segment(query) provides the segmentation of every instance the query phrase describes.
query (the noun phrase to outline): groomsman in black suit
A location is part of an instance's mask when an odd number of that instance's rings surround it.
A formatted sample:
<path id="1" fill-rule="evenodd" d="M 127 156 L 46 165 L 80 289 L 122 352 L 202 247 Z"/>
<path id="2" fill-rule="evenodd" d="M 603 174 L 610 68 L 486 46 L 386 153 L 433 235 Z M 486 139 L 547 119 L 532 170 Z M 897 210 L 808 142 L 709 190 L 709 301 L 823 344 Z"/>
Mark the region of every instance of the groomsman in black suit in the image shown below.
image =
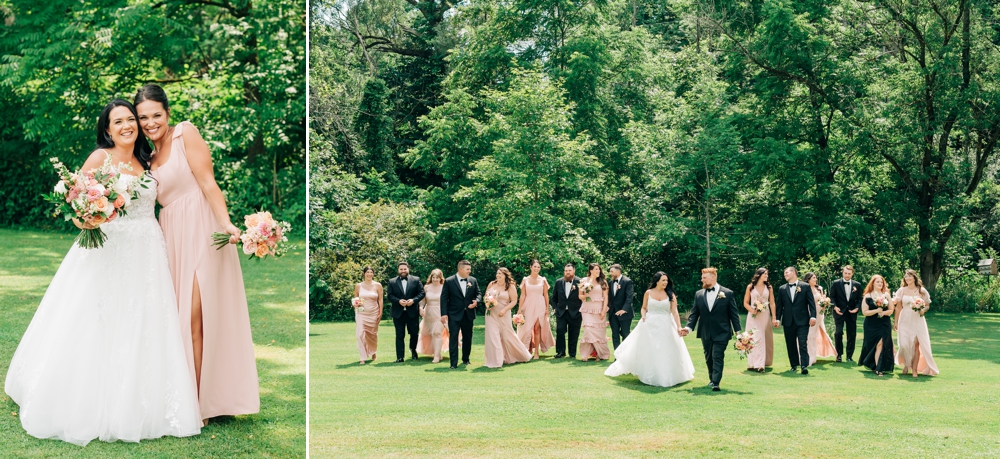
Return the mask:
<path id="1" fill-rule="evenodd" d="M 632 280 L 622 274 L 622 267 L 618 264 L 614 264 L 608 269 L 612 279 L 609 283 L 609 307 L 608 320 L 610 324 L 614 348 L 617 349 L 621 341 L 628 337 L 634 316 L 633 306 L 634 288 Z"/>
<path id="2" fill-rule="evenodd" d="M 403 362 L 405 353 L 404 342 L 406 331 L 410 336 L 409 348 L 413 359 L 417 359 L 416 349 L 418 340 L 419 328 L 419 302 L 424 298 L 425 292 L 418 276 L 409 275 L 409 265 L 405 262 L 399 262 L 398 267 L 398 276 L 389 281 L 388 298 L 391 304 L 391 315 L 395 329 L 397 363 Z"/>
<path id="3" fill-rule="evenodd" d="M 579 297 L 578 287 L 580 279 L 575 276 L 575 266 L 571 263 L 564 266 L 564 277 L 555 282 L 550 303 L 554 307 L 557 323 L 556 358 L 565 357 L 567 351 L 566 338 L 567 330 L 569 335 L 569 356 L 575 360 L 579 335 L 582 323 L 582 317 L 580 311 L 583 302 Z"/>
<path id="4" fill-rule="evenodd" d="M 474 321 L 476 317 L 476 308 L 481 299 L 481 293 L 476 278 L 471 276 L 471 263 L 465 259 L 458 263 L 457 273 L 447 278 L 442 288 L 440 303 L 442 324 L 448 324 L 450 333 L 449 342 L 450 368 L 456 370 L 458 361 L 458 336 L 460 330 L 462 337 L 462 363 L 468 365 L 470 360 Z"/>
<path id="5" fill-rule="evenodd" d="M 736 298 L 731 290 L 717 284 L 717 270 L 713 268 L 703 268 L 701 278 L 703 289 L 696 292 L 693 304 L 686 327 L 677 331 L 680 336 L 686 336 L 697 326 L 697 337 L 701 339 L 707 367 L 710 374 L 710 386 L 714 392 L 719 390 L 724 367 L 724 356 L 730 340 L 741 328 Z"/>
<path id="6" fill-rule="evenodd" d="M 782 325 L 786 343 L 786 347 L 792 372 L 799 366 L 803 375 L 809 374 L 807 368 L 810 364 L 808 351 L 808 339 L 809 327 L 816 324 L 816 306 L 811 287 L 807 283 L 799 281 L 797 269 L 793 267 L 787 267 L 784 272 L 785 279 L 788 283 L 780 287 L 776 297 L 776 314 L 774 326 Z"/>
<path id="7" fill-rule="evenodd" d="M 842 270 L 843 278 L 834 281 L 830 291 L 830 297 L 834 307 L 834 317 L 836 326 L 835 337 L 835 343 L 837 354 L 836 362 L 841 362 L 842 357 L 845 353 L 843 340 L 845 325 L 847 333 L 847 341 L 846 354 L 848 362 L 854 362 L 853 357 L 857 333 L 857 315 L 859 311 L 863 294 L 863 287 L 859 282 L 852 280 L 854 272 L 852 265 L 845 265 Z"/>

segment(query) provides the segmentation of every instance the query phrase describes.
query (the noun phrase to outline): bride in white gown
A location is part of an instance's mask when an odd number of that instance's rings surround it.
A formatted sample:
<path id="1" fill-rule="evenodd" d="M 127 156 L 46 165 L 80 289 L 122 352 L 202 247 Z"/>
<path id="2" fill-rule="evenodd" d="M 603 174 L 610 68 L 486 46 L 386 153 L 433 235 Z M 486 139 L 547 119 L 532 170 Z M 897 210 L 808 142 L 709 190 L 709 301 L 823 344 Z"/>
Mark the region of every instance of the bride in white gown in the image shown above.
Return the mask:
<path id="1" fill-rule="evenodd" d="M 644 296 L 640 322 L 636 327 L 614 352 L 616 361 L 605 371 L 605 375 L 614 377 L 626 374 L 632 374 L 645 384 L 664 387 L 670 387 L 693 379 L 694 367 L 685 343 L 678 333 L 680 322 L 672 281 L 662 272 L 657 272 Z"/>
<path id="2" fill-rule="evenodd" d="M 87 170 L 100 165 L 109 154 L 115 164 L 132 162 L 134 180 L 145 181 L 147 188 L 139 190 L 140 198 L 129 205 L 127 214 L 101 226 L 108 238 L 102 248 L 84 249 L 75 244 L 63 260 L 13 356 L 4 389 L 19 406 L 21 425 L 30 435 L 40 438 L 56 438 L 83 446 L 95 438 L 110 442 L 120 440 L 133 442 L 165 436 L 188 436 L 200 433 L 201 422 L 196 391 L 186 362 L 163 236 L 154 215 L 156 184 L 146 172 L 148 151 L 133 146 L 147 142 L 138 127 L 134 109 L 127 101 L 117 100 L 107 104 L 97 126 L 106 126 L 107 137 L 98 136 L 98 145 L 106 148 L 93 153 L 83 167 Z"/>

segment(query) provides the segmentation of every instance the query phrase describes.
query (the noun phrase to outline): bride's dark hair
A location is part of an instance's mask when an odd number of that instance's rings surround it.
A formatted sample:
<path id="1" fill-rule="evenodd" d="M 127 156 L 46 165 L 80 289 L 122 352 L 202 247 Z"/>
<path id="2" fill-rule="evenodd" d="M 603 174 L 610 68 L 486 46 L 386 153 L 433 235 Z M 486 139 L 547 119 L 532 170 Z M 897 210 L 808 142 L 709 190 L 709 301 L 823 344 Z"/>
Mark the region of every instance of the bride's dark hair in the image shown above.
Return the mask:
<path id="1" fill-rule="evenodd" d="M 673 280 L 662 271 L 658 271 L 653 275 L 652 280 L 647 290 L 654 290 L 662 277 L 667 277 L 667 284 L 665 290 L 668 296 L 668 299 L 672 300 L 676 299 L 676 295 L 674 289 L 674 285 Z"/>
<path id="2" fill-rule="evenodd" d="M 127 107 L 136 120 L 136 139 L 133 149 L 133 154 L 136 159 L 142 166 L 145 171 L 149 171 L 149 165 L 152 151 L 141 127 L 138 123 L 138 115 L 134 105 L 125 100 L 116 98 L 110 101 L 104 108 L 99 117 L 96 130 L 97 138 L 96 144 L 98 149 L 108 149 L 112 148 L 116 145 L 108 132 L 110 125 L 110 112 L 117 107 Z"/>

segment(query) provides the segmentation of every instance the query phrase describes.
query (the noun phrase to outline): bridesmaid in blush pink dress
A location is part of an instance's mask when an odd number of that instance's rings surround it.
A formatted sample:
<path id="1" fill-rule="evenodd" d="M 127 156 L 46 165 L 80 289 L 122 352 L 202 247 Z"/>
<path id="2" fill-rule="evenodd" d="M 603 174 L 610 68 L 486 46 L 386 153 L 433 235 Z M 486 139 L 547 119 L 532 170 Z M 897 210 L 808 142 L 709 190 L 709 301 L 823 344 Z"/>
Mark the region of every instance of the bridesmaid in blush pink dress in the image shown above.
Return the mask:
<path id="1" fill-rule="evenodd" d="M 140 125 L 155 147 L 150 169 L 158 184 L 159 220 L 165 239 L 169 265 L 176 294 L 182 336 L 191 374 L 198 389 L 201 416 L 206 421 L 215 416 L 252 414 L 260 411 L 259 386 L 248 308 L 239 258 L 235 244 L 239 240 L 240 230 L 231 223 L 225 199 L 214 177 L 212 158 L 208 146 L 194 126 L 187 121 L 171 127 L 169 121 L 170 110 L 166 95 L 158 85 L 151 84 L 141 87 L 135 97 Z M 230 233 L 230 244 L 217 251 L 212 245 L 211 235 L 216 232 Z"/>
<path id="2" fill-rule="evenodd" d="M 555 342 L 549 321 L 549 285 L 546 278 L 539 275 L 541 267 L 538 260 L 532 260 L 530 265 L 531 269 L 531 274 L 523 279 L 520 287 L 522 292 L 518 309 L 518 313 L 524 316 L 525 323 L 517 328 L 518 337 L 533 354 L 534 359 L 539 359 L 539 352 L 543 353 L 554 346 Z"/>
<path id="3" fill-rule="evenodd" d="M 919 374 L 929 376 L 939 375 L 939 371 L 933 358 L 927 324 L 924 315 L 928 309 L 931 302 L 928 291 L 923 287 L 920 278 L 914 270 L 906 270 L 904 276 L 901 287 L 895 294 L 894 298 L 895 306 L 895 328 L 897 332 L 898 350 L 895 358 L 897 364 L 903 367 L 903 373 L 911 373 L 915 379 Z M 918 304 L 917 299 L 922 300 L 922 304 Z"/>
<path id="4" fill-rule="evenodd" d="M 580 310 L 582 318 L 582 326 L 583 332 L 578 352 L 583 361 L 587 361 L 591 357 L 596 357 L 598 361 L 610 358 L 610 349 L 608 344 L 606 315 L 608 311 L 607 298 L 605 294 L 608 288 L 605 276 L 601 267 L 596 263 L 591 263 L 588 267 L 588 277 L 582 280 L 579 296 L 583 302 Z M 584 293 L 583 285 L 588 283 L 593 286 L 593 290 L 588 294 Z"/>
<path id="5" fill-rule="evenodd" d="M 418 339 L 417 352 L 426 355 L 433 355 L 432 363 L 438 363 L 441 359 L 443 335 L 446 325 L 441 323 L 440 298 L 444 280 L 443 272 L 439 269 L 433 269 L 430 274 L 427 283 L 424 288 L 425 296 L 421 303 L 420 313 L 422 317 Z"/>
<path id="6" fill-rule="evenodd" d="M 505 268 L 501 268 L 497 271 L 496 279 L 488 285 L 484 298 L 484 303 L 489 296 L 495 299 L 496 305 L 491 307 L 487 302 L 488 310 L 485 319 L 485 334 L 484 341 L 485 357 L 484 366 L 491 368 L 499 368 L 506 364 L 525 362 L 531 360 L 531 354 L 518 337 L 513 328 L 510 311 L 517 299 L 517 292 L 510 272 Z"/>
<path id="7" fill-rule="evenodd" d="M 356 333 L 357 347 L 359 352 L 361 365 L 365 364 L 368 359 L 375 360 L 377 349 L 377 334 L 383 311 L 383 289 L 381 284 L 373 280 L 374 272 L 373 267 L 367 266 L 363 268 L 364 281 L 355 285 L 354 297 L 361 298 L 364 304 L 359 307 L 355 306 Z"/>
<path id="8" fill-rule="evenodd" d="M 774 303 L 773 290 L 768 281 L 768 270 L 760 267 L 755 273 L 751 283 L 747 287 L 744 297 L 744 307 L 748 312 L 746 321 L 745 330 L 756 329 L 758 336 L 764 336 L 763 347 L 766 352 L 753 351 L 747 357 L 748 369 L 763 373 L 766 367 L 773 366 L 773 339 L 772 322 Z M 763 311 L 757 312 L 754 305 L 758 303 L 765 305 Z"/>
<path id="9" fill-rule="evenodd" d="M 812 290 L 817 307 L 816 324 L 810 327 L 807 342 L 810 362 L 809 365 L 814 365 L 819 358 L 830 359 L 835 359 L 837 355 L 836 349 L 832 340 L 828 334 L 825 327 L 825 309 L 819 306 L 820 302 L 828 298 L 825 293 L 823 288 L 817 284 L 818 279 L 815 274 L 811 272 L 807 272 L 802 279 L 809 284 Z"/>

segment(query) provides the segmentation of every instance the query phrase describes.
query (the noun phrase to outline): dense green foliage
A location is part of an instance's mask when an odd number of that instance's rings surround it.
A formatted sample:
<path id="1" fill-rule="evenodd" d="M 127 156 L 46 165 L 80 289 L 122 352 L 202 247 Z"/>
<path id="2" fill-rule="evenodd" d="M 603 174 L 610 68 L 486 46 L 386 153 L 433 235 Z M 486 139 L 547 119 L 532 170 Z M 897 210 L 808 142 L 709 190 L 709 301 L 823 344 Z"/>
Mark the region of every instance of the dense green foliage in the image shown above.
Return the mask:
<path id="1" fill-rule="evenodd" d="M 419 266 L 434 265 L 450 273 L 459 258 L 471 259 L 477 276 L 489 278 L 498 264 L 524 275 L 530 257 L 541 257 L 546 276 L 558 276 L 565 261 L 619 263 L 642 285 L 658 269 L 675 277 L 683 299 L 696 289 L 699 268 L 719 266 L 722 284 L 741 290 L 758 266 L 770 267 L 774 283 L 788 264 L 816 269 L 827 286 L 846 262 L 857 266 L 860 279 L 882 272 L 896 286 L 904 269 L 915 268 L 942 309 L 1000 310 L 996 284 L 968 272 L 1000 245 L 997 161 L 1000 127 L 1000 9 L 990 0 L 860 2 L 855 0 L 725 2 L 618 0 L 516 0 L 510 1 L 352 0 L 311 3 L 311 138 L 313 198 L 312 226 L 371 229 L 374 223 L 342 224 L 379 200 L 383 209 L 412 208 L 415 216 L 404 232 L 386 231 L 370 236 L 409 250 L 391 253 Z M 351 246 L 350 232 L 324 231 L 311 235 L 314 291 L 313 318 L 343 317 L 357 273 L 329 267 L 374 265 L 383 281 L 395 271 L 393 260 L 359 251 L 334 255 L 337 247 Z"/>
<path id="2" fill-rule="evenodd" d="M 225 0 L 214 2 L 183 0 L 148 1 L 78 0 L 31 1 L 0 0 L 0 112 L 0 166 L 5 172 L 0 180 L 0 226 L 31 227 L 63 227 L 47 215 L 50 210 L 40 197 L 57 180 L 46 158 L 56 155 L 70 167 L 79 167 L 94 148 L 96 120 L 103 106 L 115 96 L 130 100 L 141 85 L 152 81 L 163 85 L 171 100 L 172 123 L 191 119 L 208 142 L 215 160 L 216 177 L 227 198 L 234 221 L 239 222 L 242 215 L 264 208 L 292 224 L 296 233 L 305 234 L 305 7 L 302 1 Z"/>

